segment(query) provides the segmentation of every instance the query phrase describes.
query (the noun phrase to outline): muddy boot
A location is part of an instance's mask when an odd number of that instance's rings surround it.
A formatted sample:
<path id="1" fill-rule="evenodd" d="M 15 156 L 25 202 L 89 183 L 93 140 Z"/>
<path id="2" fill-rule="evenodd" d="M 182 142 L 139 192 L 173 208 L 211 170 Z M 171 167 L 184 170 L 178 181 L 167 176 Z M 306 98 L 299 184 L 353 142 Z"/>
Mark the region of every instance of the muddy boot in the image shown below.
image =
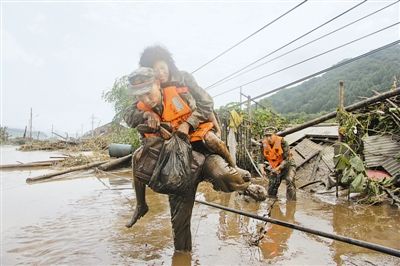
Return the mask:
<path id="1" fill-rule="evenodd" d="M 278 188 L 279 188 L 281 181 L 281 177 L 276 175 L 272 175 L 269 177 L 268 192 L 268 196 L 271 197 L 277 197 Z"/>
<path id="2" fill-rule="evenodd" d="M 267 197 L 267 192 L 265 188 L 259 185 L 254 184 L 250 184 L 244 192 L 244 195 L 250 196 L 252 198 L 257 201 L 264 201 Z"/>
<path id="3" fill-rule="evenodd" d="M 296 188 L 294 180 L 295 180 L 295 175 L 296 173 L 294 168 L 290 168 L 287 175 L 285 178 L 286 180 L 286 196 L 287 200 L 291 200 L 295 201 L 296 199 Z"/>

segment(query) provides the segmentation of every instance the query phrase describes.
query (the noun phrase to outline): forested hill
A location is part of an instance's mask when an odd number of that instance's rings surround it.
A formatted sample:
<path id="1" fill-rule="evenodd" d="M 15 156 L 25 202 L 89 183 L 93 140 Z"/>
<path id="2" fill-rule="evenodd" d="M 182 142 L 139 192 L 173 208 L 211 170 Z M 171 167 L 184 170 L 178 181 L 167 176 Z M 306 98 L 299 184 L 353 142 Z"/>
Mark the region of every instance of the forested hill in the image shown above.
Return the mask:
<path id="1" fill-rule="evenodd" d="M 262 99 L 261 103 L 269 102 L 275 110 L 282 114 L 303 112 L 310 114 L 335 110 L 338 103 L 338 93 L 339 81 L 343 79 L 345 86 L 345 106 L 361 100 L 359 96 L 369 97 L 374 95 L 372 90 L 383 91 L 388 90 L 392 85 L 394 76 L 400 79 L 400 44 L 392 47 L 326 73 L 319 77 L 314 78 L 303 83 L 295 87 L 281 91 L 267 98 Z M 400 84 L 400 80 L 396 84 Z"/>

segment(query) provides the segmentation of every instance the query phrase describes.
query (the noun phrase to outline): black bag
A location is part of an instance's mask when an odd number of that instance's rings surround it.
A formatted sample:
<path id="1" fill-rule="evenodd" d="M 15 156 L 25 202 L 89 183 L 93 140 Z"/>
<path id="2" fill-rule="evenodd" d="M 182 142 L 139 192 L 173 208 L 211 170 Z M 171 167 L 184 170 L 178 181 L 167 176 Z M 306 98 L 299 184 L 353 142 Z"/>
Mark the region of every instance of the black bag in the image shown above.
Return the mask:
<path id="1" fill-rule="evenodd" d="M 150 180 L 149 185 L 154 191 L 165 194 L 178 194 L 183 195 L 192 192 L 196 181 L 195 177 L 198 173 L 192 171 L 192 161 L 193 163 L 192 147 L 189 141 L 188 136 L 179 132 L 175 132 L 170 139 L 165 141 L 163 146 L 160 152 L 158 161 Z"/>
<path id="2" fill-rule="evenodd" d="M 162 148 L 164 143 L 164 139 L 160 137 L 150 137 L 143 139 L 142 145 L 134 154 L 132 163 L 133 167 L 134 175 L 143 183 L 148 185 L 152 176 L 158 161 L 160 152 Z"/>

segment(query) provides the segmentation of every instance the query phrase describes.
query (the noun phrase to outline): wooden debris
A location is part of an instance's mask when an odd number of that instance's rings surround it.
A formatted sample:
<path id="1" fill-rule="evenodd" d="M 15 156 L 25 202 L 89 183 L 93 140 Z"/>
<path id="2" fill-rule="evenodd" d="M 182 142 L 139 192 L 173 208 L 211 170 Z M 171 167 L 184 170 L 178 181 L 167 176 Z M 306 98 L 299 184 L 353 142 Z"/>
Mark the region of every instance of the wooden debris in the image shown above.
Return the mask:
<path id="1" fill-rule="evenodd" d="M 108 162 L 99 166 L 98 169 L 102 170 L 103 171 L 107 171 L 112 169 L 128 161 L 132 158 L 132 154 L 130 154 L 125 156 Z"/>
<path id="2" fill-rule="evenodd" d="M 103 161 L 99 162 L 96 162 L 81 166 L 69 168 L 64 170 L 52 173 L 30 178 L 27 178 L 26 181 L 27 183 L 44 180 L 60 175 L 67 173 L 73 172 L 75 171 L 84 170 L 99 166 L 99 165 L 109 162 L 107 161 Z"/>

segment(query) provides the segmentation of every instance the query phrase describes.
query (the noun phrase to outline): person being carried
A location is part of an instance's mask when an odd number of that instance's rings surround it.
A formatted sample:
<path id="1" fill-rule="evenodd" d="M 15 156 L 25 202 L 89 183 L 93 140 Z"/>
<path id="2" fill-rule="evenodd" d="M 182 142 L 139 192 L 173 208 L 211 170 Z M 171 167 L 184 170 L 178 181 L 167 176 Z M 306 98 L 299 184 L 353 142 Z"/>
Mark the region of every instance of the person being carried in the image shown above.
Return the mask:
<path id="1" fill-rule="evenodd" d="M 148 132 L 142 131 L 144 140 L 154 137 L 165 137 L 159 129 L 161 124 L 168 123 L 168 128 L 173 132 L 179 132 L 189 136 L 193 149 L 205 155 L 206 158 L 202 166 L 202 171 L 200 175 L 199 182 L 204 179 L 208 180 L 213 183 L 214 187 L 225 192 L 242 191 L 245 195 L 249 195 L 257 200 L 265 200 L 266 194 L 261 186 L 250 184 L 247 171 L 243 170 L 239 171 L 235 168 L 231 167 L 222 157 L 204 148 L 203 143 L 207 142 L 206 137 L 213 127 L 213 123 L 209 122 L 199 123 L 196 128 L 192 128 L 187 121 L 192 117 L 192 113 L 196 110 L 196 102 L 189 92 L 187 87 L 182 87 L 170 86 L 161 88 L 160 82 L 156 77 L 152 68 L 141 67 L 129 76 L 129 90 L 132 96 L 137 97 L 136 107 L 140 112 L 128 112 L 128 115 L 134 115 L 134 117 L 127 120 L 138 124 L 130 124 L 136 127 L 140 124 L 145 123 L 150 130 Z M 184 197 L 180 195 L 169 195 L 171 211 L 171 219 L 174 232 L 174 239 L 175 249 L 180 250 L 191 250 L 191 246 L 190 219 L 196 190 L 198 181 L 191 195 Z M 131 220 L 126 227 L 134 226 L 135 222 L 147 213 L 148 209 L 145 199 L 145 183 L 138 178 L 134 166 L 133 178 L 137 201 L 136 208 Z M 133 159 L 133 165 L 140 159 L 141 153 L 139 152 L 134 154 Z"/>
<path id="2" fill-rule="evenodd" d="M 237 166 L 226 145 L 220 138 L 221 134 L 221 130 L 213 109 L 214 104 L 210 95 L 203 89 L 199 86 L 193 76 L 187 72 L 178 70 L 172 57 L 170 52 L 165 48 L 159 45 L 156 45 L 145 48 L 141 55 L 139 63 L 141 67 L 153 68 L 157 79 L 160 81 L 161 88 L 165 88 L 170 86 L 185 87 L 188 89 L 188 93 L 182 92 L 180 95 L 186 99 L 189 93 L 191 98 L 188 102 L 194 101 L 195 108 L 192 108 L 192 112 L 185 124 L 181 126 L 181 130 L 186 133 L 187 129 L 195 131 L 200 123 L 211 122 L 213 126 L 210 131 L 209 129 L 204 137 L 204 145 L 212 152 L 221 155 L 227 161 L 229 165 L 236 168 Z M 139 116 L 134 115 L 135 112 L 143 112 L 143 110 L 136 108 L 134 103 L 125 119 L 129 125 L 135 125 L 139 123 L 133 120 Z M 159 121 L 154 117 L 150 117 L 151 122 L 151 126 L 159 126 Z M 243 169 L 237 168 L 238 172 Z M 246 174 L 250 177 L 249 173 Z"/>
<path id="3" fill-rule="evenodd" d="M 288 143 L 284 139 L 284 138 L 276 135 L 277 130 L 273 127 L 267 127 L 264 131 L 264 137 L 262 141 L 263 154 L 266 161 L 266 170 L 269 176 L 268 195 L 273 197 L 277 196 L 278 189 L 283 179 L 286 180 L 286 194 L 287 200 L 296 200 L 296 191 L 295 182 L 296 166 L 294 161 L 291 155 L 290 150 Z"/>

